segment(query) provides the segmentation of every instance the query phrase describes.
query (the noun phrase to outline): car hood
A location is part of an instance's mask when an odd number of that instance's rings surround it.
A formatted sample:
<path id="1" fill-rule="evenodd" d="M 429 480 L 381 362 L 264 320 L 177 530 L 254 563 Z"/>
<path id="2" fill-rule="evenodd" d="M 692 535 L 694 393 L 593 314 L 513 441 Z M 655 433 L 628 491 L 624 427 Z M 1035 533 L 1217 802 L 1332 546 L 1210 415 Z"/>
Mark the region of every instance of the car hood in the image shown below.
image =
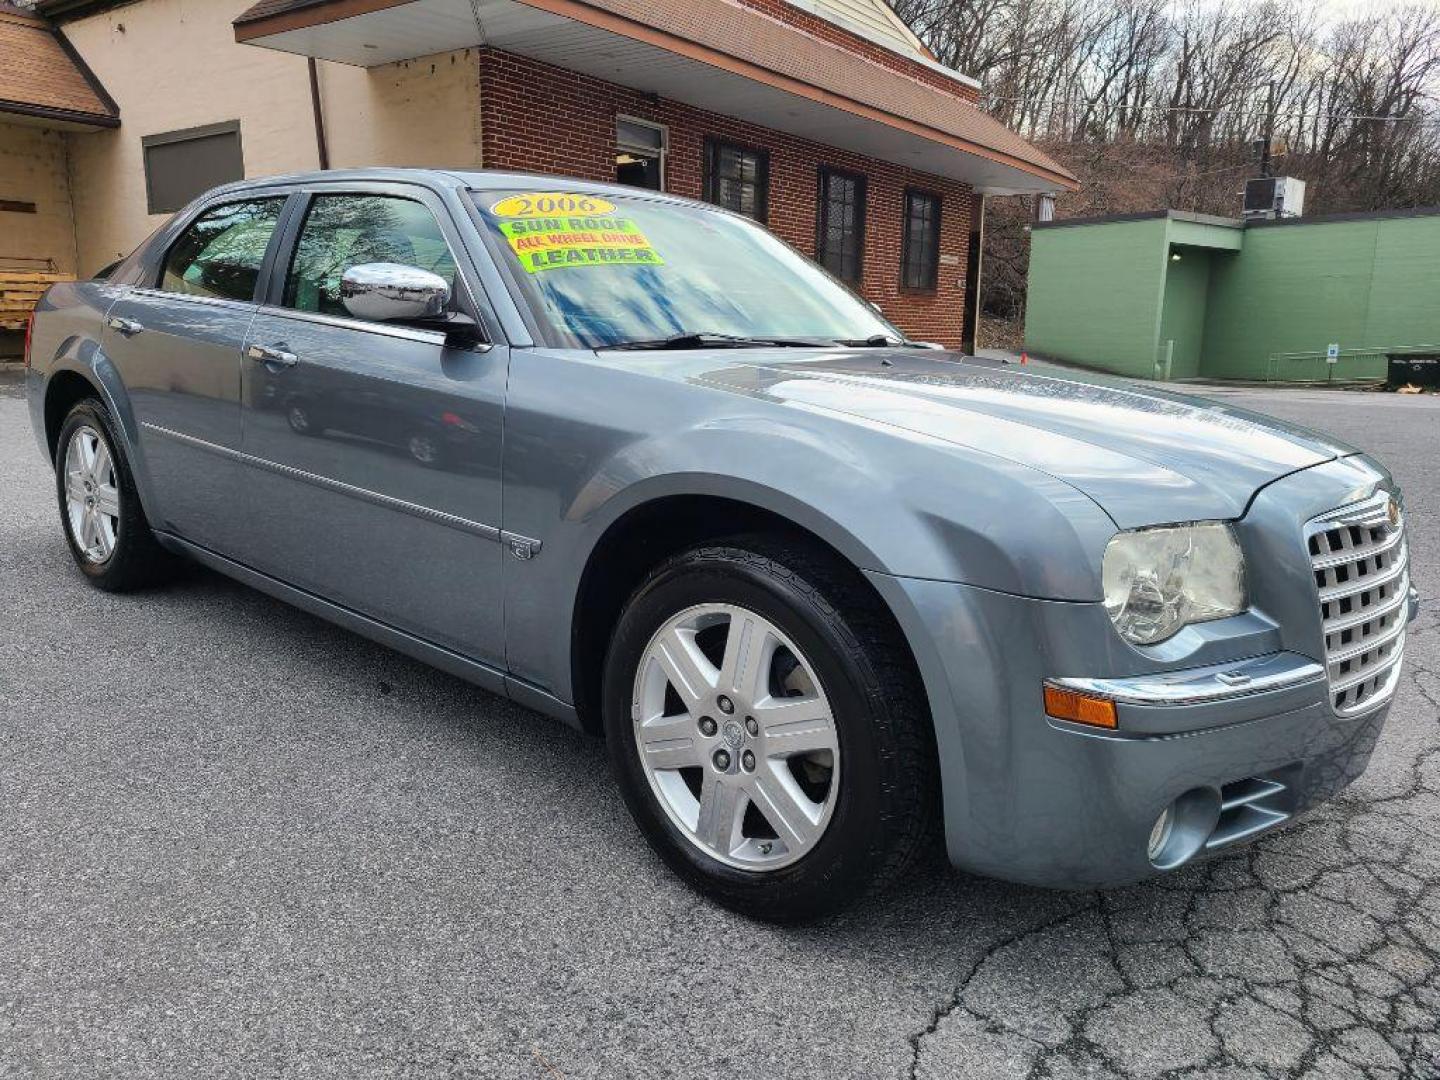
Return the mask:
<path id="1" fill-rule="evenodd" d="M 1111 377 L 1081 373 L 1059 375 L 956 354 L 882 350 L 810 353 L 781 349 L 710 354 L 716 365 L 689 375 L 694 381 L 786 405 L 852 419 L 1006 458 L 1059 478 L 1091 496 L 1123 529 L 1186 520 L 1226 519 L 1242 517 L 1255 492 L 1280 477 L 1357 451 L 1323 435 L 1206 400 L 1141 387 Z"/>

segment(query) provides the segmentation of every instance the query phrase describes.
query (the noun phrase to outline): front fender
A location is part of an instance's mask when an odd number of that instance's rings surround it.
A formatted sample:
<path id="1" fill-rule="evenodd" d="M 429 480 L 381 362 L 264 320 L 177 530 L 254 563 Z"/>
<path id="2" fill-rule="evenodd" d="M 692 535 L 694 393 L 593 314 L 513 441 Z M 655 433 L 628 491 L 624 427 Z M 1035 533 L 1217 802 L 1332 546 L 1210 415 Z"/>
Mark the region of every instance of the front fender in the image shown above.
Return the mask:
<path id="1" fill-rule="evenodd" d="M 779 514 L 829 543 L 861 570 L 964 583 L 1014 594 L 1066 600 L 1097 600 L 1102 597 L 1099 570 L 1104 548 L 1116 527 L 1094 502 L 1062 481 L 1001 459 L 889 429 L 877 431 L 842 423 L 833 432 L 780 417 L 717 418 L 626 443 L 601 461 L 563 506 L 563 521 L 582 525 L 591 548 L 615 521 L 648 501 L 674 495 L 705 495 L 733 499 Z"/>
<path id="2" fill-rule="evenodd" d="M 737 501 L 780 515 L 828 543 L 861 570 L 906 577 L 962 582 L 1005 592 L 1069 600 L 1099 600 L 1101 556 L 1116 526 L 1093 501 L 1062 481 L 990 454 L 879 424 L 736 395 L 681 381 L 650 378 L 609 365 L 577 363 L 533 353 L 516 358 L 507 413 L 504 529 L 541 541 L 539 557 L 522 566 L 507 562 L 506 607 L 508 659 L 513 673 L 570 699 L 569 615 L 590 557 L 614 523 L 645 504 L 674 495 L 709 496 Z"/>

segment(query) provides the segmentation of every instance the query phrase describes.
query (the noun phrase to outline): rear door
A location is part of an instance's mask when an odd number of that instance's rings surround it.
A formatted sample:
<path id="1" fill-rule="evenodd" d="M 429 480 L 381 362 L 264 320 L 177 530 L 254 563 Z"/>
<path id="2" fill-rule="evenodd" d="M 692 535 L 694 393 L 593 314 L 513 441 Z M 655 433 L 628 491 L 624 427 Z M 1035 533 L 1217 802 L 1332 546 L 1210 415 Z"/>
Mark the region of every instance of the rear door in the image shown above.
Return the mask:
<path id="1" fill-rule="evenodd" d="M 165 252 L 159 272 L 145 285 L 128 289 L 109 310 L 102 334 L 102 349 L 122 374 L 139 428 L 138 439 L 156 505 L 150 507 L 152 525 L 219 552 L 233 555 L 244 518 L 241 500 L 243 466 L 239 464 L 241 346 L 258 306 L 257 289 L 288 198 L 284 192 L 256 193 L 206 206 L 181 230 Z"/>
<path id="2" fill-rule="evenodd" d="M 319 187 L 296 210 L 267 299 L 249 329 L 242 373 L 243 448 L 249 462 L 244 561 L 274 576 L 403 630 L 498 667 L 503 663 L 500 575 L 501 441 L 508 349 L 450 345 L 440 332 L 352 317 L 340 301 L 340 277 L 348 267 L 364 263 L 398 263 L 436 272 L 452 283 L 452 305 L 494 327 L 488 313 L 478 309 L 465 280 L 470 267 L 448 208 L 430 191 L 412 185 L 374 184 L 353 188 Z"/>

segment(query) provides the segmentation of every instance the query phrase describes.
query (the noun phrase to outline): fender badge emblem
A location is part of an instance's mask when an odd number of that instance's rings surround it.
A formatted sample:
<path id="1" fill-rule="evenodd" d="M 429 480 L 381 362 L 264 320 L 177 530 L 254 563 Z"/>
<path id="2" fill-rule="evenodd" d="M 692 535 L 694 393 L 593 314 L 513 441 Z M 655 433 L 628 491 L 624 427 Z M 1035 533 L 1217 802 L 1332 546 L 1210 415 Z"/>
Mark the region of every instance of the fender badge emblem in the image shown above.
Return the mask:
<path id="1" fill-rule="evenodd" d="M 502 534 L 505 542 L 513 556 L 521 560 L 530 560 L 537 555 L 541 547 L 541 542 L 530 538 L 507 532 Z"/>

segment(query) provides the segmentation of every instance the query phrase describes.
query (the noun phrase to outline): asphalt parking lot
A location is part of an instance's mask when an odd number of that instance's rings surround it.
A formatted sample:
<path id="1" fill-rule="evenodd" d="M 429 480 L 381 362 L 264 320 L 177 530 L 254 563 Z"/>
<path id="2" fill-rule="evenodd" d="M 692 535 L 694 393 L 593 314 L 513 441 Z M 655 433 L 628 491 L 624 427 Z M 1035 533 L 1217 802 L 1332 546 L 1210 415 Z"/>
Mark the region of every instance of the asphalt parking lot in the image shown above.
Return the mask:
<path id="1" fill-rule="evenodd" d="M 89 589 L 71 564 L 16 381 L 0 376 L 0 1077 L 724 1077 L 771 1078 L 1440 1077 L 1440 603 L 1425 610 L 1408 639 L 1406 676 L 1370 770 L 1345 796 L 1249 849 L 1153 884 L 1100 895 L 1050 893 L 977 879 L 931 864 L 903 889 L 823 926 L 796 930 L 754 925 L 701 901 L 662 869 L 623 812 L 599 743 L 212 574 L 198 572 L 159 592 L 118 598 Z M 1408 492 L 1415 583 L 1428 598 L 1440 596 L 1440 398 L 1320 392 L 1224 391 L 1216 397 L 1335 433 L 1385 459 Z"/>

